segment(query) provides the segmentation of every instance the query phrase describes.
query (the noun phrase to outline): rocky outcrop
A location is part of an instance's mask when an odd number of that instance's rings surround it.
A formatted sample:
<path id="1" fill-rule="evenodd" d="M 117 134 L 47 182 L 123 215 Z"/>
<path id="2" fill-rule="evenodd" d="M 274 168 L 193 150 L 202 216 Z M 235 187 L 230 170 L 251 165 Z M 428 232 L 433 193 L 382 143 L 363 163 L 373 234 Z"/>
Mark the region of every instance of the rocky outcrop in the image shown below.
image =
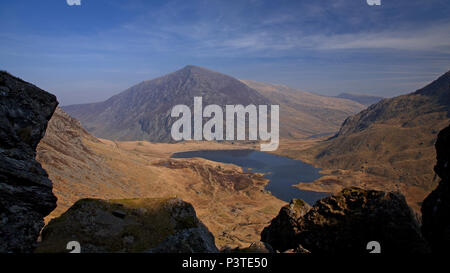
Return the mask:
<path id="1" fill-rule="evenodd" d="M 435 172 L 441 179 L 441 180 L 437 188 L 427 196 L 422 205 L 422 231 L 424 236 L 428 241 L 433 252 L 436 253 L 450 253 L 450 194 L 450 168 L 449 164 L 450 160 L 450 127 L 447 127 L 440 132 L 435 145 L 437 156 L 437 162 L 434 168 Z"/>
<path id="2" fill-rule="evenodd" d="M 44 135 L 48 121 L 51 117 L 58 103 L 55 96 L 44 91 L 33 85 L 11 75 L 6 72 L 0 71 L 0 252 L 29 252 L 33 250 L 40 231 L 44 224 L 43 218 L 51 212 L 56 206 L 56 198 L 52 192 L 52 184 L 45 171 L 35 159 L 37 145 Z"/>
<path id="3" fill-rule="evenodd" d="M 278 215 L 272 220 L 270 225 L 263 230 L 261 234 L 261 240 L 271 245 L 274 249 L 284 251 L 284 250 L 293 249 L 297 247 L 299 243 L 296 243 L 296 237 L 299 230 L 299 221 L 311 208 L 307 203 L 302 200 L 298 199 L 293 199 L 290 204 L 283 207 L 280 211 Z"/>
<path id="4" fill-rule="evenodd" d="M 42 241 L 35 251 L 51 253 L 67 252 L 66 247 L 70 241 L 76 241 L 80 244 L 82 253 L 140 252 L 191 253 L 218 252 L 214 242 L 214 237 L 196 216 L 194 208 L 189 204 L 177 198 L 162 199 L 155 198 L 151 199 L 129 199 L 115 200 L 83 199 L 78 201 L 67 211 L 59 217 L 52 220 L 44 229 L 42 233 Z"/>
<path id="5" fill-rule="evenodd" d="M 376 241 L 380 243 L 382 253 L 390 254 L 427 253 L 429 248 L 421 235 L 420 229 L 414 215 L 401 194 L 355 188 L 348 188 L 335 195 L 320 200 L 306 213 L 300 210 L 304 215 L 297 218 L 297 214 L 290 216 L 284 207 L 280 213 L 262 233 L 262 241 L 267 241 L 274 249 L 282 252 L 288 249 L 299 249 L 299 252 L 318 254 L 363 254 L 369 251 L 365 249 L 369 241 Z M 290 230 L 285 229 L 290 226 Z"/>

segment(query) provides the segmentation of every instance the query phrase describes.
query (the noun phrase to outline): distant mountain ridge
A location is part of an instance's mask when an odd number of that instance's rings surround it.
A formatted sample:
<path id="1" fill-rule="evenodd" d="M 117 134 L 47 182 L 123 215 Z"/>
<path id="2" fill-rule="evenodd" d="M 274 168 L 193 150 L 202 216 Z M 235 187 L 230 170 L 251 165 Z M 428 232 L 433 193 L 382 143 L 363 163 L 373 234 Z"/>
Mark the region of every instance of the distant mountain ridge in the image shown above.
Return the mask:
<path id="1" fill-rule="evenodd" d="M 196 66 L 188 65 L 180 70 L 152 80 L 142 82 L 100 103 L 73 105 L 62 107 L 67 113 L 78 119 L 89 132 L 98 137 L 117 140 L 147 140 L 155 142 L 172 142 L 170 131 L 172 123 L 177 119 L 170 116 L 171 108 L 178 104 L 184 104 L 192 109 L 194 96 L 202 96 L 204 105 L 215 104 L 223 106 L 228 104 L 257 105 L 263 105 L 280 104 L 282 109 L 288 106 L 291 110 L 287 111 L 281 110 L 280 123 L 281 136 L 288 137 L 306 137 L 326 132 L 335 132 L 346 117 L 363 109 L 361 104 L 343 99 L 324 97 L 310 93 L 306 96 L 299 97 L 295 95 L 286 94 L 271 96 L 259 89 L 262 84 L 251 84 L 208 69 Z M 296 122 L 285 121 L 301 112 L 303 114 L 296 118 Z M 308 101 L 299 101 L 308 97 Z M 312 105 L 307 105 L 309 100 Z"/>
<path id="2" fill-rule="evenodd" d="M 383 97 L 367 95 L 358 94 L 346 93 L 342 93 L 336 96 L 338 98 L 342 98 L 352 100 L 367 106 L 371 105 L 378 102 L 383 99 Z"/>
<path id="3" fill-rule="evenodd" d="M 259 92 L 273 103 L 280 105 L 280 134 L 285 137 L 301 138 L 308 137 L 313 137 L 317 135 L 323 135 L 332 134 L 337 131 L 345 118 L 365 108 L 362 104 L 346 99 L 337 98 L 324 96 L 291 88 L 284 85 L 274 84 L 243 80 L 244 83 L 253 88 Z"/>

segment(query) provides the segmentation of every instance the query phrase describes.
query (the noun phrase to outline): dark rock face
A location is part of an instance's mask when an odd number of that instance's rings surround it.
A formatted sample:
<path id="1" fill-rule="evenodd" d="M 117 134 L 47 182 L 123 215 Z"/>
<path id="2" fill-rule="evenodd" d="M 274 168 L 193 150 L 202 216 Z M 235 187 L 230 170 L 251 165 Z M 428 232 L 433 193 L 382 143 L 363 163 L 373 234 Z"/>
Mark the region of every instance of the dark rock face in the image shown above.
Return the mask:
<path id="1" fill-rule="evenodd" d="M 450 180 L 449 182 L 450 168 L 449 164 L 450 156 L 450 127 L 447 127 L 439 133 L 437 141 L 435 145 L 437 154 L 437 162 L 434 168 L 437 175 L 442 179 L 436 189 L 426 197 L 422 205 L 422 231 L 424 236 L 428 241 L 433 252 L 438 253 L 450 253 L 449 245 L 450 243 Z"/>
<path id="2" fill-rule="evenodd" d="M 272 221 L 271 225 L 263 231 L 262 240 L 271 238 L 270 244 L 277 250 L 282 252 L 288 249 L 301 249 L 305 254 L 309 251 L 314 254 L 360 254 L 369 253 L 366 249 L 367 243 L 371 241 L 378 241 L 381 246 L 381 252 L 386 254 L 411 253 L 428 253 L 428 247 L 421 235 L 419 226 L 411 210 L 401 194 L 355 188 L 347 188 L 340 193 L 320 200 L 305 214 L 299 218 L 284 216 L 285 211 L 281 211 L 279 216 Z M 276 227 L 291 226 L 291 230 L 287 231 L 283 228 Z M 284 225 L 280 219 L 284 219 Z"/>
<path id="3" fill-rule="evenodd" d="M 265 242 L 269 244 L 276 250 L 283 251 L 289 249 L 295 249 L 298 244 L 296 241 L 296 236 L 299 230 L 299 221 L 311 208 L 307 203 L 302 200 L 297 199 L 293 199 L 289 205 L 282 207 L 278 215 L 272 220 L 270 225 L 263 230 L 261 234 L 261 241 Z"/>
<path id="4" fill-rule="evenodd" d="M 44 135 L 48 121 L 51 117 L 58 103 L 55 96 L 46 92 L 31 84 L 12 76 L 6 72 L 0 71 L 0 224 L 0 252 L 29 252 L 33 250 L 40 231 L 44 224 L 43 218 L 51 212 L 56 206 L 56 198 L 52 192 L 52 184 L 45 171 L 35 159 L 37 145 Z"/>
<path id="5" fill-rule="evenodd" d="M 41 243 L 37 247 L 36 252 L 55 253 L 68 252 L 66 245 L 71 241 L 76 241 L 80 243 L 82 253 L 121 253 L 125 252 L 204 253 L 218 252 L 213 236 L 197 217 L 193 206 L 177 198 L 150 198 L 148 199 L 129 199 L 115 200 L 83 199 L 76 202 L 72 207 L 59 217 L 52 220 L 43 230 Z"/>

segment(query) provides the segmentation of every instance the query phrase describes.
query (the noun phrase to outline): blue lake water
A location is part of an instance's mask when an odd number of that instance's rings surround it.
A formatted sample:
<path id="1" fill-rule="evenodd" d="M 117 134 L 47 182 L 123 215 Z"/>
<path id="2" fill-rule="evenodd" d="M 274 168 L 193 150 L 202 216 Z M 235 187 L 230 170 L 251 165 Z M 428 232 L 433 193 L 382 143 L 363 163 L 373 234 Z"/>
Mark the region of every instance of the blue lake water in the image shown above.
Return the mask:
<path id="1" fill-rule="evenodd" d="M 312 182 L 323 175 L 318 172 L 321 170 L 316 168 L 311 165 L 298 160 L 253 150 L 200 150 L 198 151 L 193 151 L 174 153 L 171 158 L 188 158 L 199 157 L 214 161 L 225 163 L 231 163 L 242 167 L 244 171 L 248 171 L 260 173 L 264 173 L 266 178 L 270 180 L 265 189 L 269 191 L 276 197 L 287 202 L 294 198 L 302 199 L 312 206 L 317 200 L 329 195 L 327 194 L 301 190 L 292 186 L 301 182 Z"/>

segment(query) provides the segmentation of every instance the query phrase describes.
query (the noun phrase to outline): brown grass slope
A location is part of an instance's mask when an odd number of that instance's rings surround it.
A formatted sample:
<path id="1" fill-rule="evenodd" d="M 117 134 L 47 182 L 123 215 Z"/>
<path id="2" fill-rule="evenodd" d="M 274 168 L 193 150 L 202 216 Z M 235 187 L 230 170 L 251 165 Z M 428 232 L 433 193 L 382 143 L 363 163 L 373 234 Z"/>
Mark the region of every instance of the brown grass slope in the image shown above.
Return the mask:
<path id="1" fill-rule="evenodd" d="M 301 152 L 305 157 L 334 174 L 310 185 L 301 184 L 301 188 L 327 189 L 335 192 L 350 183 L 368 187 L 378 184 L 376 188 L 395 189 L 403 192 L 412 206 L 416 208 L 427 193 L 435 187 L 433 168 L 435 156 L 434 145 L 438 132 L 449 124 L 450 94 L 450 72 L 447 72 L 432 83 L 413 93 L 389 99 L 385 99 L 363 111 L 345 120 L 339 132 L 334 138 Z"/>

